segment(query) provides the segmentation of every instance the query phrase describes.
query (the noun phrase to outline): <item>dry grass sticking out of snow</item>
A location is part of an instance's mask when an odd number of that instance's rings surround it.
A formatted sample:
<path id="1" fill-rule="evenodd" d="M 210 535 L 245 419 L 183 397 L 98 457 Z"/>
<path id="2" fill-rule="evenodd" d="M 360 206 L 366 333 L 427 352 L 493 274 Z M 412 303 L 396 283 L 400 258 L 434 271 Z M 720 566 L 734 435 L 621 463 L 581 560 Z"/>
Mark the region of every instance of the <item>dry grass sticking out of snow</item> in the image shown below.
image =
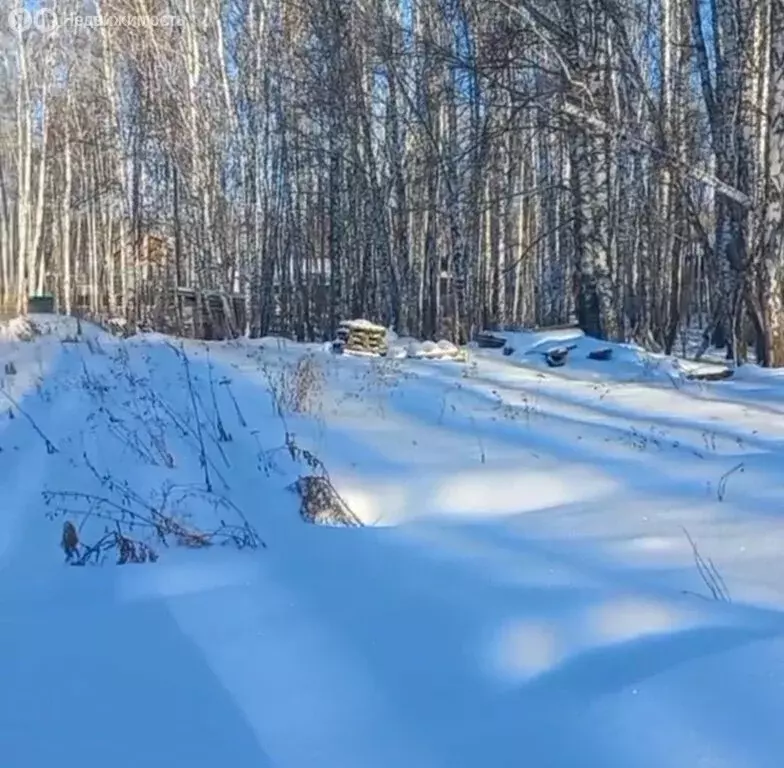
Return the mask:
<path id="1" fill-rule="evenodd" d="M 231 377 L 211 359 L 208 345 L 177 343 L 157 334 L 142 334 L 127 340 L 116 339 L 89 324 L 49 317 L 44 323 L 9 323 L 18 340 L 26 328 L 36 328 L 33 344 L 41 373 L 34 392 L 20 389 L 15 352 L 4 352 L 6 374 L 19 391 L 1 390 L 15 424 L 10 434 L 23 436 L 34 451 L 36 440 L 45 449 L 51 463 L 41 497 L 49 519 L 61 525 L 60 544 L 67 562 L 77 566 L 113 560 L 119 564 L 154 562 L 170 547 L 200 549 L 221 545 L 241 549 L 265 546 L 258 517 L 247 514 L 249 494 L 254 487 L 256 498 L 286 487 L 275 475 L 292 481 L 309 469 L 285 420 L 318 406 L 319 367 L 304 356 L 289 368 L 280 369 L 258 393 L 274 407 L 260 418 L 237 395 Z M 63 421 L 52 421 L 53 408 L 62 413 Z"/>
<path id="2" fill-rule="evenodd" d="M 700 384 L 650 374 L 635 351 L 557 368 L 477 351 L 470 366 L 407 359 L 364 359 L 330 355 L 320 347 L 270 339 L 195 344 L 148 333 L 118 341 L 85 324 L 0 346 L 0 362 L 13 361 L 18 372 L 2 384 L 13 401 L 0 416 L 0 479 L 4 496 L 0 532 L 0 676 L 9 694 L 0 704 L 0 752 L 8 764 L 29 768 L 56 763 L 67 737 L 89 726 L 90 748 L 80 758 L 85 766 L 165 765 L 306 768 L 317 765 L 357 768 L 516 766 L 659 768 L 663 765 L 778 766 L 784 739 L 776 725 L 784 700 L 784 524 L 781 519 L 784 388 L 779 376 Z M 322 478 L 364 523 L 336 529 L 303 524 L 292 488 L 301 478 Z M 139 542 L 154 548 L 155 563 L 114 569 L 62 567 L 62 520 L 72 521 L 78 542 L 112 544 L 102 558 L 129 563 L 151 559 Z M 257 532 L 267 548 L 219 539 L 250 530 Z M 126 755 L 129 729 L 142 735 Z"/>

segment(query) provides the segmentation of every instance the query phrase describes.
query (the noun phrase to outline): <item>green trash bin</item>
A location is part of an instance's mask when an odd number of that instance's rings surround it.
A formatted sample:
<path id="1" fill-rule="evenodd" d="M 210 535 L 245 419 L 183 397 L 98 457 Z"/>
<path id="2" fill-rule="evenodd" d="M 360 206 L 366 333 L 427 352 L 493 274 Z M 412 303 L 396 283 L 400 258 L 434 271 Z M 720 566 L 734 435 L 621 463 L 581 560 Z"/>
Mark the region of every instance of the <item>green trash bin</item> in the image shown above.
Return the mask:
<path id="1" fill-rule="evenodd" d="M 54 305 L 54 295 L 34 295 L 28 297 L 28 313 L 33 313 L 52 314 L 55 312 Z"/>

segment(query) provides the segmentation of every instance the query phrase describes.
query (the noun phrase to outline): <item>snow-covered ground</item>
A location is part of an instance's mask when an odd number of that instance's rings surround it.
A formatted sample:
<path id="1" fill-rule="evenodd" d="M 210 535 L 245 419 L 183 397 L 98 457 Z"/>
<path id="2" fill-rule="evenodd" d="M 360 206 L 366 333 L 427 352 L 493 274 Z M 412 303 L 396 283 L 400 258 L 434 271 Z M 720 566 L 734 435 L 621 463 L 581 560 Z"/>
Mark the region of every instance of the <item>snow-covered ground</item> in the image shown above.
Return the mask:
<path id="1" fill-rule="evenodd" d="M 20 324 L 0 332 L 0 749 L 3 766 L 293 768 L 617 767 L 780 766 L 784 741 L 778 721 L 784 702 L 784 376 L 748 367 L 727 383 L 688 382 L 680 364 L 617 347 L 612 361 L 587 361 L 581 338 L 564 368 L 548 369 L 534 347 L 565 342 L 550 337 L 517 339 L 514 355 L 473 350 L 468 361 L 351 358 L 276 339 L 203 344 L 144 334 L 121 342 L 85 324 L 36 317 L 42 334 L 27 342 Z M 150 540 L 157 562 L 124 565 L 66 566 L 59 545 L 63 520 L 73 520 L 85 545 L 99 540 L 119 516 L 132 514 L 138 525 L 127 535 L 147 541 L 144 520 L 156 515 L 231 541 L 225 546 L 197 548 Z M 316 455 L 366 528 L 323 528 L 302 523 L 290 485 L 312 457 Z"/>

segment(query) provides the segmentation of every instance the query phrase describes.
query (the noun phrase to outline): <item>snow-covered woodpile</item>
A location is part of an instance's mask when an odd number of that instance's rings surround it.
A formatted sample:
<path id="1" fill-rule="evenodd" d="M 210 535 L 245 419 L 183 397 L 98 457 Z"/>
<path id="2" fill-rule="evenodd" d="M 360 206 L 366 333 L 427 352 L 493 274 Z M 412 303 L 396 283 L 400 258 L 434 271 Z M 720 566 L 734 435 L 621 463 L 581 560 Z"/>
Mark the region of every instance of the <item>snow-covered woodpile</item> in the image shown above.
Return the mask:
<path id="1" fill-rule="evenodd" d="M 337 332 L 337 339 L 333 344 L 334 352 L 347 352 L 371 355 L 385 355 L 387 351 L 387 331 L 384 327 L 363 319 L 340 322 Z"/>
<path id="2" fill-rule="evenodd" d="M 332 350 L 337 353 L 348 353 L 356 355 L 384 356 L 396 359 L 408 358 L 438 360 L 443 359 L 463 362 L 467 361 L 467 351 L 446 340 L 432 341 L 422 341 L 408 337 L 398 337 L 394 331 L 372 323 L 366 320 L 361 319 L 341 322 L 337 332 L 337 338 L 332 344 Z"/>
<path id="3" fill-rule="evenodd" d="M 6 322 L 0 322 L 0 340 L 5 341 L 30 341 L 40 334 L 38 328 L 26 317 L 15 317 Z"/>

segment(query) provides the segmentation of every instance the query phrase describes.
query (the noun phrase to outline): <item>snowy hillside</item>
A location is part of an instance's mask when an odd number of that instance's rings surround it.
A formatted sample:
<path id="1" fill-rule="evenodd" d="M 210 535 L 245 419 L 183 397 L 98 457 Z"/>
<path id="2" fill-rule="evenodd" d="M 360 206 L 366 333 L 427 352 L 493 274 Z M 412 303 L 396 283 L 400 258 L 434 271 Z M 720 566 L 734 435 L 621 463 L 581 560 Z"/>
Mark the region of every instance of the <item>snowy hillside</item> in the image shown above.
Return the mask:
<path id="1" fill-rule="evenodd" d="M 36 316 L 0 326 L 0 753 L 4 767 L 116 768 L 402 768 L 779 766 L 784 746 L 779 720 L 784 694 L 784 378 L 749 366 L 730 382 L 690 382 L 684 364 L 616 346 L 610 361 L 587 360 L 589 341 L 578 337 L 570 365 L 548 369 L 539 351 L 574 340 L 549 336 L 511 340 L 512 352 L 472 350 L 469 361 L 333 356 L 322 348 L 273 339 L 204 344 L 149 334 L 120 340 L 84 323 Z M 313 472 L 326 474 L 365 527 L 329 528 L 304 523 L 292 482 Z M 82 568 L 67 565 L 61 543 L 64 521 L 75 525 Z M 115 564 L 120 557 L 154 562 Z"/>

